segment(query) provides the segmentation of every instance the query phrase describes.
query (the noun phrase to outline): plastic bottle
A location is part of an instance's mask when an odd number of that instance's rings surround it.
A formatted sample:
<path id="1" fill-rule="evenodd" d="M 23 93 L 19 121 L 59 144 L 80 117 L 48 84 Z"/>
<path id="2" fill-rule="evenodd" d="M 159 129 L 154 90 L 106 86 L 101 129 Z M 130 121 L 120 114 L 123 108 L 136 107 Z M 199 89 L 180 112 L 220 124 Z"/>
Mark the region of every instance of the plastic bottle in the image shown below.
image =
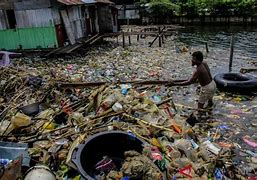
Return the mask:
<path id="1" fill-rule="evenodd" d="M 106 110 L 112 106 L 117 100 L 116 95 L 114 94 L 112 94 L 108 96 L 101 105 L 101 107 L 105 110 Z"/>
<path id="2" fill-rule="evenodd" d="M 6 165 L 12 160 L 6 159 L 0 159 L 0 164 L 5 166 Z"/>

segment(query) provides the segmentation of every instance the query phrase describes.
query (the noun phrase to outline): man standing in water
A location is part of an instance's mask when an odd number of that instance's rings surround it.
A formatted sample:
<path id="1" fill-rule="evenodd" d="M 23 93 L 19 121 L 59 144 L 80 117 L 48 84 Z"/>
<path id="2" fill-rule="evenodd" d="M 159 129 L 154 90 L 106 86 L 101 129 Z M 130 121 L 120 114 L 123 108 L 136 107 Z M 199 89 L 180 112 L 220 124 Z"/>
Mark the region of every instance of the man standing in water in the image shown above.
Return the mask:
<path id="1" fill-rule="evenodd" d="M 210 72 L 210 70 L 206 62 L 203 61 L 203 56 L 202 52 L 198 51 L 197 51 L 192 54 L 192 66 L 197 66 L 191 78 L 185 81 L 177 83 L 174 83 L 174 85 L 183 86 L 189 85 L 193 83 L 198 80 L 201 86 L 201 90 L 198 102 L 198 109 L 203 109 L 206 102 L 208 103 L 208 107 L 212 107 L 213 105 L 213 97 L 215 93 L 216 89 L 216 85 L 212 78 L 212 76 Z"/>

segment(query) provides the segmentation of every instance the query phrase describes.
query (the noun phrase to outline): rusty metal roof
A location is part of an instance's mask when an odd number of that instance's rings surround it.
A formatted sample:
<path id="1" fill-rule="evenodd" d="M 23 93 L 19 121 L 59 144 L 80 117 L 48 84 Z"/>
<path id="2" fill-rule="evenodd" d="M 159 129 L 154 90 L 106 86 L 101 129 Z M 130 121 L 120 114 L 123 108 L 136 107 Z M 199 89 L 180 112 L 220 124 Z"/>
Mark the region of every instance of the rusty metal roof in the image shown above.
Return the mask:
<path id="1" fill-rule="evenodd" d="M 68 5 L 72 5 L 87 4 L 94 4 L 101 3 L 110 4 L 114 4 L 114 3 L 108 0 L 57 0 L 58 2 Z"/>
<path id="2" fill-rule="evenodd" d="M 68 5 L 72 5 L 85 4 L 80 0 L 57 0 L 58 2 Z"/>

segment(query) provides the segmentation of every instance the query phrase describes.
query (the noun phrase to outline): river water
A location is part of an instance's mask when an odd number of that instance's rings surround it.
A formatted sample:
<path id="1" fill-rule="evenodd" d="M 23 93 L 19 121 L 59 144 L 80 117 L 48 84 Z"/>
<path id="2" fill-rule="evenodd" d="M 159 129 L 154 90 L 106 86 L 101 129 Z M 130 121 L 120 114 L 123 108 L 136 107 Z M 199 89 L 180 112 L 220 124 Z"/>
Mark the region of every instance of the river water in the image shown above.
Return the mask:
<path id="1" fill-rule="evenodd" d="M 242 67 L 250 66 L 248 61 L 257 62 L 257 26 L 246 27 L 242 26 L 213 26 L 211 27 L 207 26 L 203 27 L 199 26 L 189 27 L 178 30 L 177 42 L 182 42 L 190 46 L 198 47 L 205 50 L 205 42 L 207 42 L 209 50 L 208 56 L 218 61 L 226 62 L 229 64 L 230 53 L 231 37 L 234 36 L 234 47 L 233 62 L 232 71 L 238 71 L 238 68 L 244 66 Z M 224 69 L 220 68 L 215 70 L 216 72 L 221 71 L 228 70 L 228 68 Z"/>
<path id="2" fill-rule="evenodd" d="M 257 27 L 201 27 L 189 27 L 179 30 L 177 34 L 176 41 L 178 43 L 182 43 L 189 47 L 203 51 L 208 62 L 211 66 L 211 70 L 213 74 L 224 72 L 228 72 L 229 68 L 228 68 L 230 56 L 230 51 L 231 37 L 234 36 L 234 50 L 232 72 L 239 72 L 242 67 L 251 68 L 257 68 Z M 233 94 L 221 92 L 217 92 L 215 98 L 216 107 L 213 110 L 212 118 L 221 124 L 226 125 L 227 129 L 221 131 L 221 140 L 228 143 L 237 143 L 240 145 L 235 149 L 240 150 L 251 150 L 256 152 L 256 148 L 249 146 L 243 141 L 243 137 L 248 136 L 257 143 L 257 130 L 256 126 L 257 120 L 257 98 L 256 94 L 248 95 Z M 182 101 L 182 102 L 190 104 L 190 97 L 186 96 Z M 175 93 L 177 96 L 177 102 L 181 100 L 181 93 Z M 208 42 L 209 53 L 206 53 L 205 42 Z M 237 158 L 239 158 L 245 155 L 239 152 Z M 250 74 L 256 76 L 257 72 L 251 72 Z M 197 106 L 195 102 L 193 106 Z M 194 97 L 197 94 L 193 94 Z"/>

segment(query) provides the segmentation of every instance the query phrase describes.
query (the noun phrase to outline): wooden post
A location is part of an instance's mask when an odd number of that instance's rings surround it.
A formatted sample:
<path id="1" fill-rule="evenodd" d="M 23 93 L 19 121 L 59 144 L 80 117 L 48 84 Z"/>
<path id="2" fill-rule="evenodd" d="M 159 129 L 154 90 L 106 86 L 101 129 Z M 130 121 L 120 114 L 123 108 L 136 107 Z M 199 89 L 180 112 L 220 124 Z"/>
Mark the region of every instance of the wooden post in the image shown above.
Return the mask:
<path id="1" fill-rule="evenodd" d="M 125 46 L 125 34 L 126 33 L 122 32 L 123 45 L 123 49 Z"/>
<path id="2" fill-rule="evenodd" d="M 205 42 L 206 52 L 209 53 L 208 44 L 209 43 Z"/>
<path id="3" fill-rule="evenodd" d="M 158 27 L 159 35 L 159 47 L 163 46 L 162 45 L 162 43 L 161 40 L 162 42 L 161 35 L 161 31 L 160 27 Z"/>
<path id="4" fill-rule="evenodd" d="M 151 47 L 153 44 L 158 38 L 159 36 L 159 40 L 161 35 L 160 33 L 162 33 L 165 28 L 165 26 L 157 35 L 154 40 L 150 43 L 149 47 Z"/>
<path id="5" fill-rule="evenodd" d="M 162 41 L 163 44 L 164 42 L 164 32 L 161 37 Z"/>
<path id="6" fill-rule="evenodd" d="M 137 35 L 137 41 L 139 41 L 139 35 Z"/>
<path id="7" fill-rule="evenodd" d="M 130 35 L 128 35 L 129 45 L 131 45 L 131 39 Z M 128 32 L 131 32 L 131 29 L 129 29 Z"/>
<path id="8" fill-rule="evenodd" d="M 232 68 L 233 57 L 234 45 L 234 37 L 232 34 L 231 41 L 230 50 L 231 48 L 230 53 L 229 69 L 229 72 L 231 72 Z"/>

